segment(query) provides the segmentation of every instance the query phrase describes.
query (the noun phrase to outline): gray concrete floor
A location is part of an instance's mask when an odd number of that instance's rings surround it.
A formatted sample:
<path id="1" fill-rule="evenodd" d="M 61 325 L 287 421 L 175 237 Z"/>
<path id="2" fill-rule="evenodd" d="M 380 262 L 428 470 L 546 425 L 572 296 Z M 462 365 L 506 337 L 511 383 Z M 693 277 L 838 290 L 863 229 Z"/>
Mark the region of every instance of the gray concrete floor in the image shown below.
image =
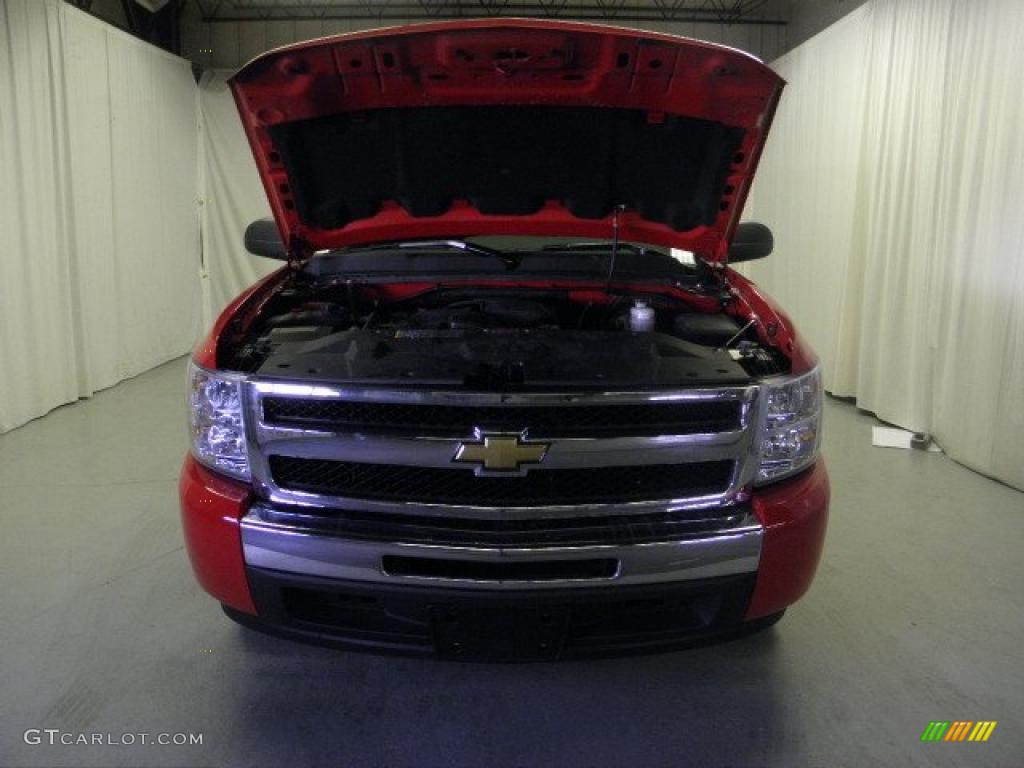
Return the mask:
<path id="1" fill-rule="evenodd" d="M 181 545 L 175 482 L 185 445 L 183 414 L 184 361 L 176 361 L 0 437 L 0 766 L 546 765 L 681 766 L 1019 766 L 1024 747 L 1024 494 L 986 479 L 939 455 L 870 447 L 871 418 L 835 400 L 827 406 L 826 447 L 833 483 L 833 510 L 824 561 L 812 591 L 771 631 L 738 641 L 670 655 L 548 665 L 471 665 L 362 655 L 295 644 L 246 631 L 227 620 L 194 583 Z M 23 732 L 34 728 L 73 733 L 202 733 L 202 746 L 26 745 Z M 998 720 L 988 744 L 919 742 L 929 720 Z"/>

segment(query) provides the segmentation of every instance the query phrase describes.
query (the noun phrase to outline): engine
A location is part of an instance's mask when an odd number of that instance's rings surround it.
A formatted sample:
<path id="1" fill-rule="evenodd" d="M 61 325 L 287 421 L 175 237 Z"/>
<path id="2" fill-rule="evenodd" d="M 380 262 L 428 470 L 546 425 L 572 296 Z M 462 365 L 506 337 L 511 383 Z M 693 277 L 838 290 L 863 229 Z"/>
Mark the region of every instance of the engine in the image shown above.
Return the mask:
<path id="1" fill-rule="evenodd" d="M 704 313 L 665 296 L 612 295 L 602 302 L 571 300 L 565 291 L 443 288 L 405 299 L 387 301 L 356 293 L 350 288 L 344 296 L 285 294 L 255 326 L 234 354 L 234 367 L 265 376 L 369 383 L 500 389 L 517 387 L 636 388 L 735 384 L 785 370 L 786 359 L 776 351 L 758 344 L 756 335 L 738 319 L 724 312 Z"/>

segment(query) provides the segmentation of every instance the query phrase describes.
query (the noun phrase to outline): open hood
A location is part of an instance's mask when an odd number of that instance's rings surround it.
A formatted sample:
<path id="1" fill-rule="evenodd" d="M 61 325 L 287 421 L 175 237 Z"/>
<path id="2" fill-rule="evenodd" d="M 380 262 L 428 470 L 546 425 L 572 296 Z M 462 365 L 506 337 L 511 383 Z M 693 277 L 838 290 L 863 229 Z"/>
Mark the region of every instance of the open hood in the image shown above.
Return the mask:
<path id="1" fill-rule="evenodd" d="M 548 21 L 504 19 L 418 25 L 320 39 L 268 52 L 248 64 L 229 81 L 277 224 L 292 255 L 299 258 L 321 249 L 395 240 L 509 234 L 610 239 L 617 219 L 619 238 L 694 251 L 711 260 L 724 261 L 784 81 L 756 59 L 736 50 L 674 36 L 594 25 Z"/>

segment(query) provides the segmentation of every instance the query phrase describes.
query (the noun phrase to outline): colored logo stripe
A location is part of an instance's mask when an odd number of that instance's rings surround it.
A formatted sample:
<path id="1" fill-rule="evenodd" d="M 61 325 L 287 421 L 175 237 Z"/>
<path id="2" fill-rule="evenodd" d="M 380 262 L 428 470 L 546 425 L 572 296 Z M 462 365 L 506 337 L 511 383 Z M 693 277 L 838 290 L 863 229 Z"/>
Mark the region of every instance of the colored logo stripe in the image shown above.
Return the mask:
<path id="1" fill-rule="evenodd" d="M 994 729 L 997 723 L 996 721 L 979 721 L 970 735 L 968 741 L 987 741 Z"/>
<path id="2" fill-rule="evenodd" d="M 973 722 L 967 721 L 954 721 L 946 734 L 944 741 L 962 741 L 968 734 Z"/>
<path id="3" fill-rule="evenodd" d="M 920 740 L 924 742 L 947 741 L 975 741 L 980 742 L 987 741 L 991 735 L 997 723 L 996 721 L 937 721 L 930 721 L 923 733 Z"/>

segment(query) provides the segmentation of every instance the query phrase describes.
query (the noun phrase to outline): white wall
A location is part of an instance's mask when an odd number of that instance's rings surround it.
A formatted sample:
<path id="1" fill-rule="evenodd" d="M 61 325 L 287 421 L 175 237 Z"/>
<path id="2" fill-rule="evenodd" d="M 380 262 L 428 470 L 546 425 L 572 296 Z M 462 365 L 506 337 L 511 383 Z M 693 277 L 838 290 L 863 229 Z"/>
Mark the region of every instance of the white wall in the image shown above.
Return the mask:
<path id="1" fill-rule="evenodd" d="M 0 9 L 0 103 L 0 228 L 4 243 L 0 257 L 0 431 L 8 430 L 52 409 L 187 352 L 200 330 L 197 119 L 195 86 L 189 63 L 144 43 L 57 0 L 5 0 Z"/>
<path id="2" fill-rule="evenodd" d="M 838 323 L 856 210 L 853 202 L 862 156 L 862 127 L 866 105 L 867 45 L 872 16 L 862 8 L 771 64 L 787 81 L 743 218 L 768 223 L 776 237 L 775 253 L 765 261 L 742 266 L 740 270 L 757 280 L 787 309 L 821 357 L 827 389 L 833 390 L 839 349 Z"/>
<path id="3" fill-rule="evenodd" d="M 770 223 L 777 235 L 776 253 L 764 263 L 749 266 L 748 272 L 786 306 L 822 355 L 827 388 L 838 394 L 855 396 L 860 406 L 908 429 L 932 432 L 953 459 L 1024 489 L 1024 220 L 1020 206 L 1024 196 L 1024 69 L 1019 64 L 1024 31 L 1024 4 L 1014 0 L 873 0 L 773 64 L 789 82 L 754 188 L 748 216 Z"/>

